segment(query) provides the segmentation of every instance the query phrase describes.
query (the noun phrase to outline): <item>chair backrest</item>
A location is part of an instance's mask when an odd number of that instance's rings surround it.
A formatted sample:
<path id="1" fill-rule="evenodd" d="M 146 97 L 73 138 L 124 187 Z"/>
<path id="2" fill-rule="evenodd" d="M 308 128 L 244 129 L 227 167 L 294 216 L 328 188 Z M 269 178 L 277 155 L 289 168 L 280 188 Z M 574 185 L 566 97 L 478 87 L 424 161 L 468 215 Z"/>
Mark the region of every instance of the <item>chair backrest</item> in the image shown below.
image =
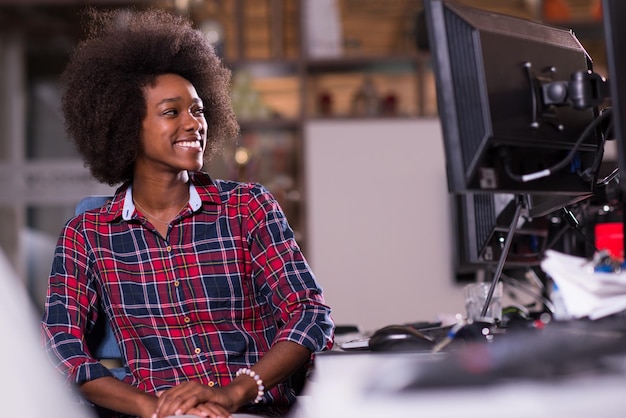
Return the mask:
<path id="1" fill-rule="evenodd" d="M 108 360 L 121 361 L 121 354 L 114 335 L 104 312 L 100 312 L 98 320 L 94 329 L 90 335 L 87 343 L 94 356 L 99 360 Z M 112 196 L 92 195 L 84 198 L 75 206 L 75 214 L 78 215 L 88 210 L 97 208 L 105 204 Z M 126 373 L 125 368 L 121 367 L 115 367 L 110 369 L 115 376 L 121 379 Z"/>

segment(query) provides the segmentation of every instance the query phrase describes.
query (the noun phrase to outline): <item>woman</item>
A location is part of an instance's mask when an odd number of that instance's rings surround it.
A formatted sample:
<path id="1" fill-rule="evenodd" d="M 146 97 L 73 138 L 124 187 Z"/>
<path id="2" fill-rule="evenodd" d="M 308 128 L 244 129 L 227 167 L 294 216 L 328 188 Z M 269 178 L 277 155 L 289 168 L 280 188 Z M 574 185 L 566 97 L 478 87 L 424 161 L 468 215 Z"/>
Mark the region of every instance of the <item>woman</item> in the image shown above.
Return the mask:
<path id="1" fill-rule="evenodd" d="M 280 208 L 273 196 L 262 185 L 215 180 L 202 171 L 205 158 L 215 154 L 223 140 L 235 138 L 239 130 L 229 100 L 230 72 L 224 68 L 204 36 L 185 19 L 157 10 L 140 11 L 92 12 L 92 24 L 87 39 L 79 45 L 62 76 L 63 93 L 62 108 L 67 130 L 95 178 L 111 185 L 120 185 L 110 203 L 69 220 L 60 235 L 50 277 L 42 328 L 46 346 L 57 368 L 78 385 L 83 397 L 100 407 L 126 415 L 154 418 L 185 414 L 223 418 L 238 410 L 277 416 L 286 414 L 296 397 L 288 377 L 310 364 L 314 353 L 331 347 L 333 326 L 328 306 Z M 127 375 L 119 381 L 92 356 L 85 342 L 101 310 L 106 313 L 124 357 Z"/>

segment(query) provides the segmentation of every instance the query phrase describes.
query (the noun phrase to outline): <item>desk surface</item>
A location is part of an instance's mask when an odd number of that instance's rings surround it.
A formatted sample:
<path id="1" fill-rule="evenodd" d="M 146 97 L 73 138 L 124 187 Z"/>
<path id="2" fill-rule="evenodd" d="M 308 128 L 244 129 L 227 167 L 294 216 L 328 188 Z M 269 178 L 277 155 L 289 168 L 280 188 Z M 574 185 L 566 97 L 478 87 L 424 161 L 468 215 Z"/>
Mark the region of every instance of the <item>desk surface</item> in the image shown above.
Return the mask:
<path id="1" fill-rule="evenodd" d="M 563 417 L 572 418 L 584 417 L 623 418 L 626 402 L 623 398 L 623 391 L 626 386 L 626 353 L 609 353 L 605 363 L 611 370 L 602 373 L 594 371 L 548 378 L 519 378 L 501 379 L 492 382 L 462 386 L 415 387 L 412 383 L 423 373 L 427 375 L 439 370 L 443 373 L 452 370 L 449 363 L 460 353 L 378 353 L 364 352 L 346 353 L 329 352 L 318 355 L 316 359 L 316 369 L 298 405 L 294 410 L 290 418 L 348 417 L 361 418 L 377 417 L 412 418 L 421 416 L 432 418 L 476 418 L 512 416 L 516 417 L 545 418 Z M 531 337 L 527 342 L 517 343 L 517 347 L 527 349 L 526 345 L 539 345 Z M 567 355 L 560 345 L 555 345 L 556 355 Z M 542 361 L 549 367 L 553 357 L 545 356 Z M 523 353 L 525 361 L 533 357 Z M 563 346 L 572 347 L 569 341 L 565 341 Z M 505 346 L 508 353 L 516 348 Z M 580 351 L 575 355 L 580 356 L 586 353 Z M 542 355 L 540 346 L 537 355 Z"/>
<path id="2" fill-rule="evenodd" d="M 370 418 L 388 417 L 401 418 L 427 417 L 432 418 L 500 418 L 507 416 L 536 418 L 579 417 L 623 418 L 625 402 L 622 393 L 626 385 L 626 375 L 594 377 L 556 382 L 520 381 L 479 387 L 401 391 L 401 387 L 419 364 L 431 360 L 426 356 L 417 356 L 409 354 L 360 354 L 353 355 L 322 355 L 317 358 L 315 374 L 292 414 L 293 418 L 339 417 Z"/>

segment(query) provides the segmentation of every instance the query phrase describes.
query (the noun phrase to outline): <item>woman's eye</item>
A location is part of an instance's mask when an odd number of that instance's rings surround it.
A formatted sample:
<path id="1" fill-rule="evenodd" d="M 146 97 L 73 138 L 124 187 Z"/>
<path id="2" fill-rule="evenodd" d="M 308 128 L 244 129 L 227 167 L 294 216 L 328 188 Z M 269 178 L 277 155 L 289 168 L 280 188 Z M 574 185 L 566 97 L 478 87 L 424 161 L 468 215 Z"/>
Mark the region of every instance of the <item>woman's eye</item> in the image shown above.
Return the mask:
<path id="1" fill-rule="evenodd" d="M 194 115 L 199 116 L 204 116 L 205 114 L 205 109 L 203 108 L 198 108 L 194 110 L 193 111 Z"/>
<path id="2" fill-rule="evenodd" d="M 169 110 L 165 110 L 163 114 L 166 115 L 174 116 L 178 114 L 178 111 L 175 109 L 167 109 Z"/>

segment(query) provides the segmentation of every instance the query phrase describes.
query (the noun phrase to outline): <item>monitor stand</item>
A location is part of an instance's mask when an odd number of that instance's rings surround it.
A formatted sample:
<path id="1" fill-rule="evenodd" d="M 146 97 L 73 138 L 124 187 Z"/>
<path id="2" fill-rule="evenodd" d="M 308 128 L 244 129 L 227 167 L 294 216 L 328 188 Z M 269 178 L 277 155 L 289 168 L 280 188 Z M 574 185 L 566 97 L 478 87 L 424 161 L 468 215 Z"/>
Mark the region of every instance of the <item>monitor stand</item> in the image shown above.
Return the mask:
<path id="1" fill-rule="evenodd" d="M 510 224 L 497 266 L 493 276 L 491 284 L 483 307 L 481 313 L 481 317 L 485 317 L 492 299 L 496 286 L 500 279 L 506 260 L 511 245 L 517 228 L 518 222 L 522 213 L 528 208 L 527 200 L 525 195 L 515 195 L 516 203 L 514 215 Z"/>

